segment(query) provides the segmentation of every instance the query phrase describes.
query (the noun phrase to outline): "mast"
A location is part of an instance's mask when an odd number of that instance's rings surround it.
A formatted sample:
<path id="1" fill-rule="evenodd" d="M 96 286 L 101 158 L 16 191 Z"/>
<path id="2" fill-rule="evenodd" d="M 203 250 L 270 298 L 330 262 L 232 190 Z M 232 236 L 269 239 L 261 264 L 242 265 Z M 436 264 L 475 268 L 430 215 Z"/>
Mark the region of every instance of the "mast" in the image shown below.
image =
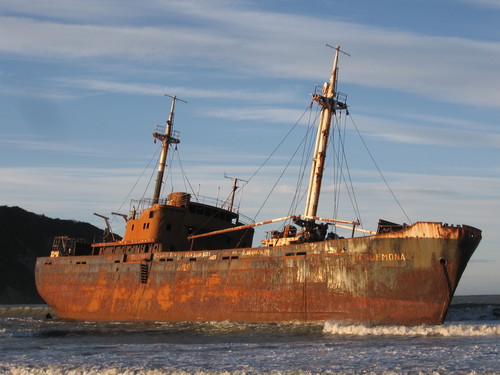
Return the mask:
<path id="1" fill-rule="evenodd" d="M 158 204 L 160 196 L 161 189 L 163 182 L 163 178 L 166 162 L 168 151 L 170 144 L 176 144 L 181 143 L 179 139 L 173 136 L 173 128 L 174 110 L 176 101 L 179 100 L 186 103 L 184 100 L 179 99 L 175 96 L 170 96 L 165 94 L 165 96 L 168 96 L 172 98 L 171 108 L 164 134 L 158 132 L 154 132 L 153 135 L 154 138 L 160 140 L 162 143 L 162 148 L 160 156 L 158 163 L 158 170 L 154 194 L 153 197 L 153 204 Z"/>
<path id="2" fill-rule="evenodd" d="M 236 192 L 239 187 L 240 186 L 237 186 L 238 181 L 243 182 L 248 182 L 247 180 L 243 180 L 239 178 L 227 176 L 225 173 L 224 177 L 233 180 L 233 184 L 232 191 L 230 197 L 230 202 L 228 210 L 232 212 L 233 210 L 235 196 Z"/>
<path id="3" fill-rule="evenodd" d="M 329 136 L 331 124 L 331 118 L 336 109 L 343 109 L 347 108 L 345 103 L 338 102 L 335 98 L 336 94 L 337 66 L 340 49 L 340 46 L 335 46 L 336 51 L 332 70 L 329 83 L 325 83 L 322 91 L 324 95 L 314 94 L 312 98 L 322 106 L 316 139 L 314 154 L 312 162 L 310 178 L 304 217 L 316 217 L 317 211 L 321 187 Z"/>

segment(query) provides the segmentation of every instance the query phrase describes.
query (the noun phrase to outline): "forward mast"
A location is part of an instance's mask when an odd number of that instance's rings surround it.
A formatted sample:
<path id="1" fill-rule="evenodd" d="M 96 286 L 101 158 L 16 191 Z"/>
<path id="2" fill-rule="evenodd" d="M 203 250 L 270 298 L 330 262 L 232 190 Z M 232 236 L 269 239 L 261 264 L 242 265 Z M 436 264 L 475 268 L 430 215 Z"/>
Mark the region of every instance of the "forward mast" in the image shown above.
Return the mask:
<path id="1" fill-rule="evenodd" d="M 332 70 L 329 82 L 325 83 L 323 90 L 323 95 L 314 94 L 313 99 L 322 107 L 320 115 L 320 120 L 317 131 L 314 153 L 312 164 L 308 190 L 304 215 L 306 221 L 308 220 L 314 222 L 312 218 L 317 216 L 317 212 L 319 201 L 326 156 L 328 141 L 331 125 L 331 119 L 337 110 L 347 109 L 347 105 L 337 100 L 337 67 L 340 50 L 340 46 L 335 46 L 336 51 Z"/>
<path id="2" fill-rule="evenodd" d="M 349 55 L 340 50 L 340 46 L 336 46 L 332 72 L 329 81 L 324 84 L 322 95 L 314 93 L 313 98 L 321 107 L 320 120 L 318 126 L 315 145 L 304 215 L 291 216 L 255 223 L 245 226 L 189 236 L 188 240 L 219 234 L 292 219 L 294 223 L 302 228 L 303 232 L 299 233 L 290 225 L 286 225 L 284 231 L 273 231 L 272 238 L 261 241 L 263 245 L 268 246 L 284 245 L 296 243 L 303 241 L 315 241 L 324 240 L 329 223 L 334 224 L 339 227 L 352 228 L 352 232 L 357 231 L 374 234 L 374 232 L 355 228 L 361 224 L 356 221 L 344 221 L 317 217 L 317 213 L 324 169 L 332 116 L 339 110 L 347 110 L 346 103 L 338 99 L 337 85 L 338 61 L 340 52 Z M 318 224 L 315 220 L 325 222 L 325 224 Z"/>

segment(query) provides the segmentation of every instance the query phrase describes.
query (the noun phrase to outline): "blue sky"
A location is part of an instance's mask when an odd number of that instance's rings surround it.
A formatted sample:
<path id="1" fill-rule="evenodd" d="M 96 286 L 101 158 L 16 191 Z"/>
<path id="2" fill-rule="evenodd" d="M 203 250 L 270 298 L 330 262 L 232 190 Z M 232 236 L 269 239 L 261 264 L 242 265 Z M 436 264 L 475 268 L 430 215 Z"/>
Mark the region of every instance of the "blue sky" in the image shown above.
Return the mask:
<path id="1" fill-rule="evenodd" d="M 129 200 L 151 195 L 152 185 L 148 185 L 157 148 L 150 133 L 167 119 L 170 100 L 163 94 L 176 95 L 188 102 L 177 105 L 175 125 L 182 139 L 177 151 L 194 190 L 204 196 L 228 196 L 231 182 L 223 174 L 249 179 L 308 106 L 314 87 L 328 79 L 334 52 L 324 44 L 339 45 L 352 56 L 340 56 L 339 90 L 347 94 L 351 115 L 388 183 L 412 221 L 435 221 L 473 225 L 483 230 L 483 240 L 463 277 L 458 294 L 499 294 L 500 194 L 500 0 L 313 1 L 146 0 L 142 1 L 0 0 L 0 204 L 19 207 L 51 217 L 87 221 L 102 227 L 104 222 L 92 213 L 128 212 Z M 379 217 L 398 222 L 408 221 L 391 196 L 352 127 L 348 130 L 349 166 L 365 228 L 374 230 Z M 281 148 L 267 167 L 242 190 L 241 211 L 258 221 L 285 216 L 293 193 L 293 176 L 283 176 L 265 207 L 258 211 L 297 143 Z M 166 183 L 168 190 L 187 191 L 174 158 L 172 176 L 178 183 Z M 340 219 L 357 219 L 347 206 Z M 112 223 L 115 232 L 123 232 L 123 223 L 119 219 Z M 321 215 L 331 216 L 326 208 Z"/>

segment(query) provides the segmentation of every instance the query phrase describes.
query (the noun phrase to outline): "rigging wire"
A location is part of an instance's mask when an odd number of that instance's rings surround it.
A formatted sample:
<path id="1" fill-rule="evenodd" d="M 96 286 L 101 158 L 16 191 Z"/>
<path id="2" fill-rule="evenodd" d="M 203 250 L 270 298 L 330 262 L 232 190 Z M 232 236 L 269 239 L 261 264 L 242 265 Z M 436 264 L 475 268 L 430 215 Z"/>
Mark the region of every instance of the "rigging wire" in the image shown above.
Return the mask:
<path id="1" fill-rule="evenodd" d="M 168 169 L 168 173 L 166 179 L 170 179 L 171 192 L 175 191 L 174 190 L 173 171 L 172 166 L 175 159 L 179 166 L 181 173 L 184 185 L 184 189 L 191 192 L 194 197 L 198 200 L 199 198 L 197 194 L 192 186 L 185 170 L 181 161 L 180 152 L 176 146 L 169 155 L 170 162 L 166 164 L 170 167 Z"/>
<path id="2" fill-rule="evenodd" d="M 155 170 L 156 169 L 152 168 L 151 174 L 148 182 L 145 188 L 140 200 L 143 200 L 145 197 L 155 174 Z M 161 149 L 161 148 L 162 147 L 158 148 L 153 157 L 156 157 Z M 149 167 L 149 164 L 148 165 Z"/>
<path id="3" fill-rule="evenodd" d="M 127 202 L 128 202 L 132 193 L 135 189 L 139 182 L 142 178 L 147 170 L 149 169 L 151 164 L 153 160 L 157 158 L 158 152 L 158 150 L 155 151 L 147 164 L 131 188 L 126 196 L 123 200 L 116 212 L 120 212 L 125 204 Z M 143 199 L 145 195 L 151 181 L 154 174 L 154 171 L 153 173 L 150 177 L 149 181 L 145 190 L 143 193 L 141 200 Z M 114 223 L 116 216 L 113 216 L 111 219 L 110 224 Z"/>
<path id="4" fill-rule="evenodd" d="M 190 191 L 194 194 L 192 195 L 196 196 L 198 200 L 198 198 L 191 184 L 185 171 L 181 162 L 180 153 L 176 147 L 174 154 L 176 155 L 177 159 L 177 161 L 181 170 L 181 172 L 183 179 L 185 187 L 186 187 L 186 182 L 189 187 Z"/>
<path id="5" fill-rule="evenodd" d="M 329 139 L 329 143 L 332 145 L 331 150 L 333 157 L 331 158 L 334 170 L 333 173 L 334 186 L 333 193 L 333 198 L 332 202 L 333 206 L 333 213 L 332 218 L 337 218 L 338 216 L 340 204 L 340 193 L 341 177 L 343 166 L 344 159 L 339 156 L 339 149 L 341 149 L 342 135 L 340 129 L 339 121 L 335 118 L 332 129 L 331 131 L 332 135 Z M 339 132 L 338 137 L 334 135 L 337 130 Z M 337 138 L 338 138 L 337 142 L 339 143 L 339 146 L 336 146 L 335 142 Z"/>
<path id="6" fill-rule="evenodd" d="M 267 163 L 281 146 L 295 128 L 298 125 L 302 118 L 309 109 L 309 105 L 304 111 L 296 122 L 281 141 L 279 143 L 271 153 L 266 159 L 257 169 L 251 176 L 244 185 L 244 186 L 248 184 L 260 171 Z"/>
<path id="7" fill-rule="evenodd" d="M 337 185 L 335 192 L 336 196 L 334 204 L 336 209 L 335 215 L 338 215 L 339 204 L 340 200 L 340 190 L 341 182 L 344 181 L 347 193 L 351 202 L 351 205 L 358 221 L 361 223 L 361 216 L 354 189 L 354 185 L 351 177 L 350 170 L 348 163 L 348 159 L 345 152 L 346 126 L 346 117 L 344 121 L 343 132 L 342 136 L 340 127 L 337 127 L 339 142 L 339 148 L 335 150 L 335 155 L 338 161 L 342 163 L 338 168 Z M 344 172 L 344 168 L 347 174 L 347 180 Z M 338 152 L 341 152 L 340 156 Z"/>
<path id="8" fill-rule="evenodd" d="M 185 187 L 186 187 L 186 182 L 193 194 L 197 200 L 199 199 L 198 195 L 194 190 L 189 180 L 181 162 L 180 153 L 176 147 L 170 155 L 170 162 L 166 164 L 169 166 L 168 171 L 166 178 L 170 177 L 172 192 L 173 190 L 173 172 L 172 167 L 174 155 L 175 155 L 176 160 L 179 164 Z M 208 223 L 216 217 L 217 213 L 216 210 L 211 216 L 207 218 L 205 222 L 199 227 L 202 228 Z M 229 202 L 230 196 L 228 196 L 225 201 L 221 201 L 221 208 L 225 206 Z M 240 243 L 244 239 L 244 235 L 240 239 Z M 195 230 L 192 234 L 198 233 L 198 230 Z"/>
<path id="9" fill-rule="evenodd" d="M 172 151 L 172 152 L 168 153 L 168 160 L 166 161 L 167 173 L 164 177 L 164 184 L 162 181 L 161 192 L 160 196 L 165 196 L 165 191 L 167 183 L 167 181 L 170 181 L 170 192 L 172 193 L 174 190 L 173 172 L 172 168 L 174 155 L 177 148 L 176 146 Z"/>
<path id="10" fill-rule="evenodd" d="M 271 158 L 292 132 L 300 122 L 303 117 L 305 113 L 309 111 L 310 105 L 304 111 L 299 118 L 275 148 L 272 152 L 261 165 L 248 180 L 244 185 L 248 184 L 251 179 L 258 173 Z M 270 191 L 260 207 L 259 208 L 254 216 L 254 220 L 258 216 L 268 200 L 287 169 L 288 168 L 301 145 L 304 141 L 304 138 L 300 143 L 298 147 L 289 160 L 287 164 Z"/>
<path id="11" fill-rule="evenodd" d="M 146 166 L 132 187 L 127 195 L 122 202 L 122 203 L 117 211 L 118 213 L 122 209 L 126 202 L 128 202 L 132 193 L 136 187 L 139 182 L 142 178 L 147 170 L 149 169 L 152 162 L 157 157 L 159 149 L 157 149 L 155 153 L 154 153 Z M 147 186 L 142 196 L 143 199 L 149 186 L 150 181 L 151 183 L 152 176 L 151 176 Z"/>
<path id="12" fill-rule="evenodd" d="M 340 206 L 340 188 L 342 179 L 341 178 L 344 164 L 344 159 L 340 155 L 342 136 L 338 119 L 335 117 L 332 128 L 331 132 L 332 136 L 329 138 L 329 142 L 332 146 L 331 149 L 333 169 L 333 190 L 332 209 L 333 213 L 332 216 L 334 219 L 338 217 Z M 336 132 L 338 132 L 338 136 L 336 136 Z"/>
<path id="13" fill-rule="evenodd" d="M 301 163 L 297 181 L 295 193 L 289 210 L 288 215 L 290 215 L 298 210 L 298 205 L 303 201 L 306 194 L 307 190 L 302 191 L 301 192 L 308 165 L 310 167 L 309 160 L 311 160 L 311 155 L 313 151 L 314 140 L 314 136 L 315 124 L 319 116 L 320 112 L 317 106 L 316 114 L 313 120 L 312 115 L 312 107 L 313 101 L 309 106 L 309 113 L 308 128 L 306 133 L 302 142 L 304 146 L 303 149 Z M 307 139 L 310 142 L 306 142 Z M 314 135 L 311 137 L 310 135 Z"/>
<path id="14" fill-rule="evenodd" d="M 300 144 L 298 149 L 294 152 L 292 156 L 289 160 L 282 172 L 277 179 L 266 198 L 264 200 L 261 206 L 254 217 L 254 221 L 258 215 L 267 202 L 270 197 L 274 191 L 276 187 L 287 170 L 294 158 L 297 152 L 300 147 Z"/>
<path id="15" fill-rule="evenodd" d="M 351 117 L 350 115 L 351 121 L 359 136 L 363 144 L 371 159 L 378 171 L 380 175 L 386 186 L 395 200 L 397 204 L 409 222 L 412 223 L 412 221 L 409 217 L 397 198 L 387 181 L 381 171 L 379 167 L 369 149 L 363 137 L 362 136 L 351 115 Z"/>

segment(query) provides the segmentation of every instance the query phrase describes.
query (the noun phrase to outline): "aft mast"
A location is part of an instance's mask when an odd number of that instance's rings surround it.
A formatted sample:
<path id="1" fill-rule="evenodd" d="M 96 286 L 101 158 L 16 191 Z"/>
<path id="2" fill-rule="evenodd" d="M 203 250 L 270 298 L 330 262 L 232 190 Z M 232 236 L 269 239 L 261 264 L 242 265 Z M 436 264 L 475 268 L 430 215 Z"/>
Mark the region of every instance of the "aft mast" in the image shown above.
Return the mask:
<path id="1" fill-rule="evenodd" d="M 176 144 L 180 143 L 180 142 L 172 128 L 173 127 L 174 111 L 176 101 L 179 100 L 185 103 L 186 102 L 174 96 L 164 95 L 172 98 L 171 107 L 169 117 L 166 123 L 167 123 L 164 134 L 158 132 L 154 132 L 152 136 L 162 142 L 162 149 L 158 164 L 158 170 L 157 177 L 153 199 L 153 204 L 158 204 L 160 196 L 166 162 L 168 151 L 170 144 Z"/>
<path id="2" fill-rule="evenodd" d="M 312 164 L 308 191 L 305 210 L 304 219 L 310 220 L 317 215 L 318 204 L 319 200 L 329 135 L 331 124 L 331 118 L 337 109 L 346 109 L 347 105 L 336 100 L 337 68 L 339 54 L 340 50 L 340 46 L 335 46 L 336 51 L 330 81 L 323 86 L 323 95 L 314 94 L 312 98 L 322 106 L 316 139 L 314 154 Z"/>

